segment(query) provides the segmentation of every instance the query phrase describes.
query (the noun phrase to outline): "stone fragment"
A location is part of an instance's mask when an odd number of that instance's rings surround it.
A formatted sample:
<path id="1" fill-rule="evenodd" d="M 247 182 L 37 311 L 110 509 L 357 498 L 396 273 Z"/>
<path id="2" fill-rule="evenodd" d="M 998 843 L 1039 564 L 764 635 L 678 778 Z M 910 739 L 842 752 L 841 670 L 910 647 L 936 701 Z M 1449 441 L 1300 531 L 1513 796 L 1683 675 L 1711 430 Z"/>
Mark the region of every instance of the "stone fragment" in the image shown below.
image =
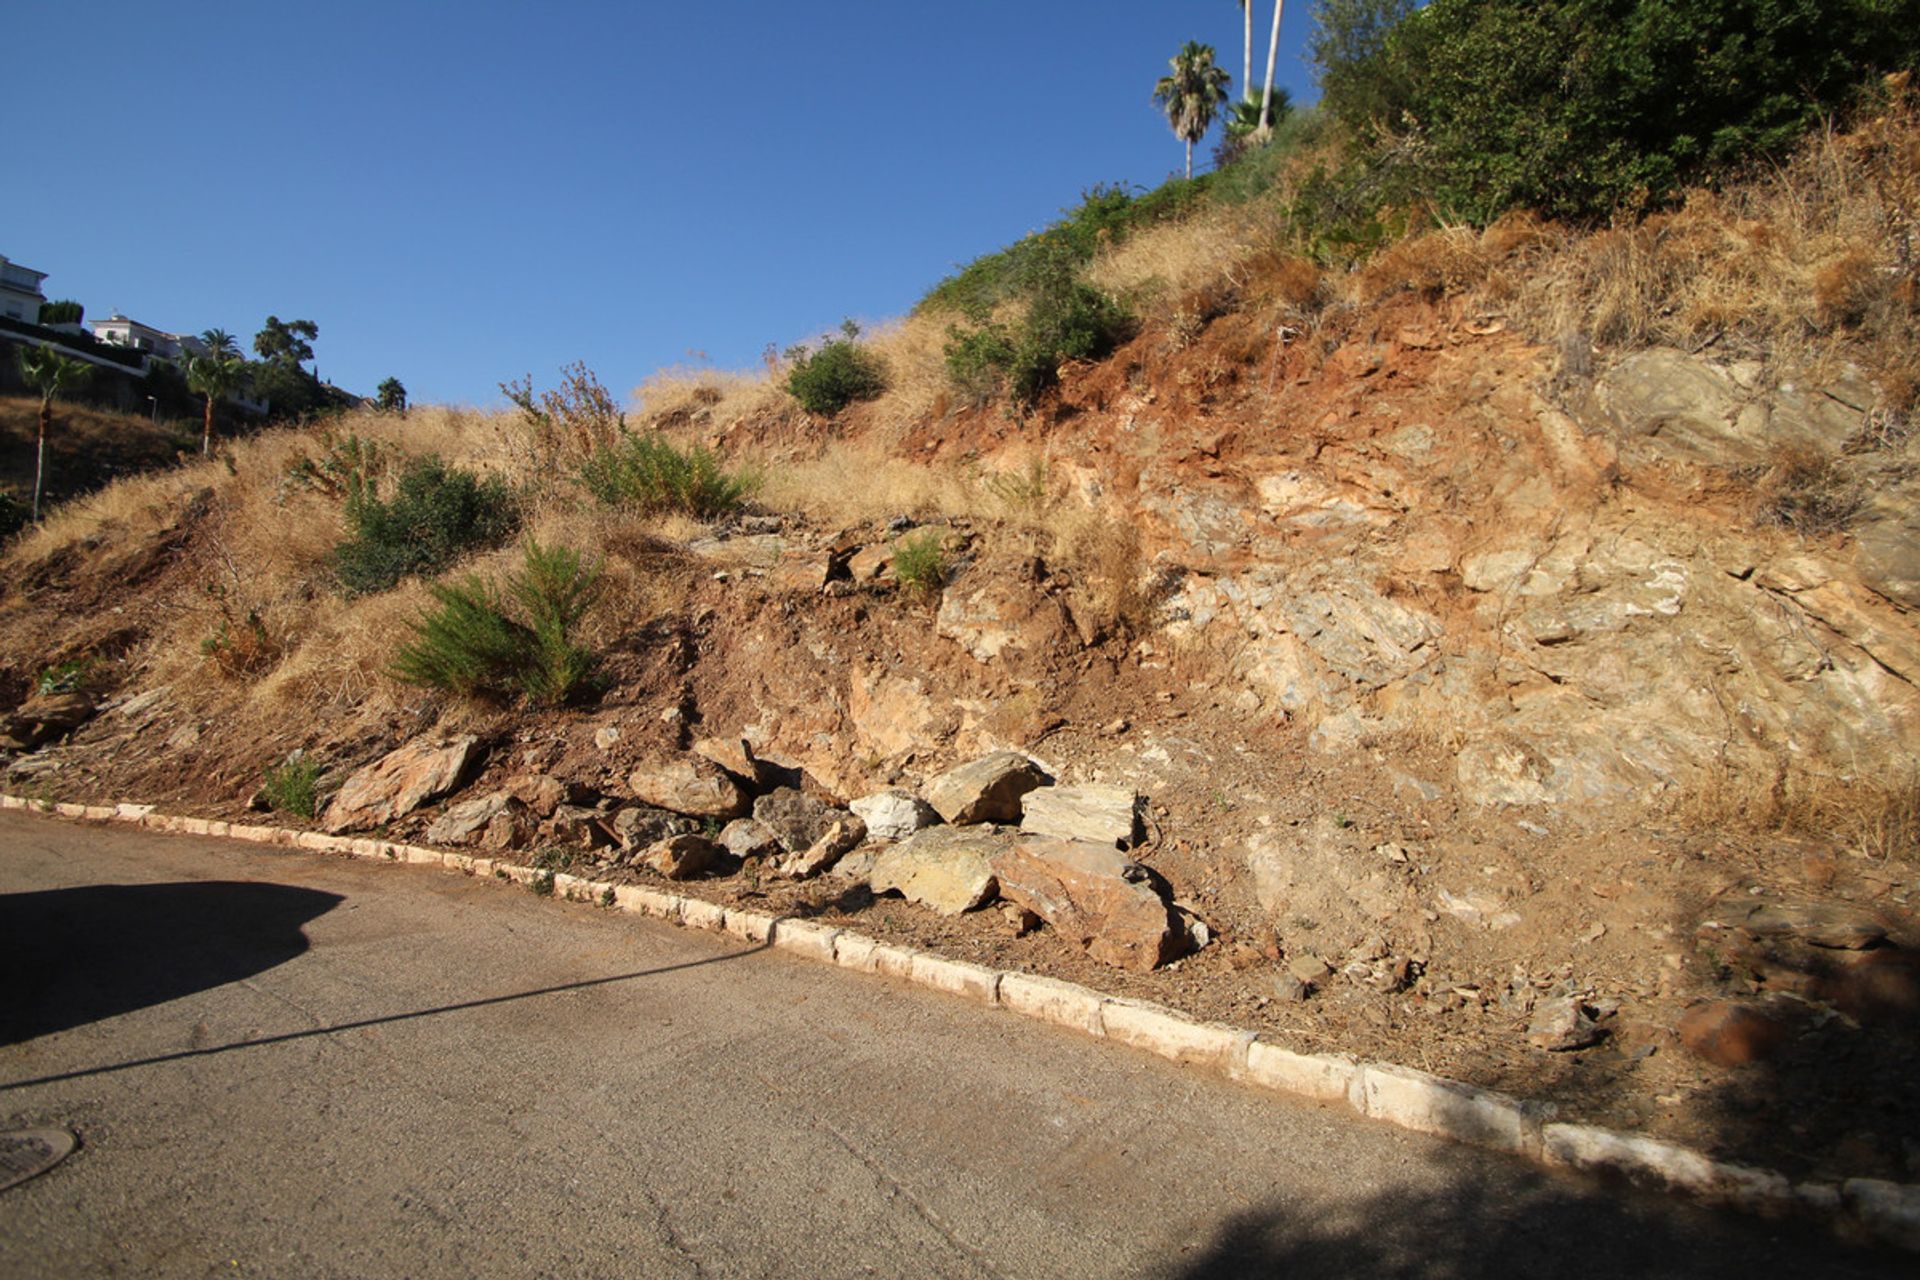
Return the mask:
<path id="1" fill-rule="evenodd" d="M 522 808 L 521 803 L 510 792 L 503 790 L 450 806 L 427 830 L 424 836 L 429 843 L 444 845 L 461 845 L 471 843 L 497 818 L 508 815 L 511 810 Z"/>
<path id="2" fill-rule="evenodd" d="M 1309 986 L 1291 973 L 1282 973 L 1272 977 L 1270 984 L 1275 997 L 1284 1003 L 1298 1003 L 1306 1001 L 1311 994 Z"/>
<path id="3" fill-rule="evenodd" d="M 867 833 L 865 825 L 859 817 L 849 815 L 832 823 L 813 844 L 803 851 L 779 860 L 773 868 L 780 874 L 799 879 L 808 879 L 820 874 L 865 840 Z"/>
<path id="4" fill-rule="evenodd" d="M 1058 933 L 1086 949 L 1094 958 L 1132 971 L 1149 971 L 1176 955 L 1178 933 L 1168 904 L 1143 868 L 1110 844 L 1026 837 L 993 855 L 990 865 L 1003 897 L 1036 913 Z"/>
<path id="5" fill-rule="evenodd" d="M 1008 931 L 1016 938 L 1025 936 L 1037 930 L 1042 924 L 1041 918 L 1034 912 L 1028 908 L 1007 902 L 1002 908 L 1002 914 L 1007 923 Z"/>
<path id="6" fill-rule="evenodd" d="M 628 787 L 636 798 L 655 807 L 694 817 L 725 820 L 740 816 L 747 808 L 747 794 L 739 780 L 710 761 L 698 756 L 681 756 L 644 763 L 628 775 Z"/>
<path id="7" fill-rule="evenodd" d="M 1090 784 L 1086 785 L 1040 787 L 1022 797 L 1021 830 L 1035 835 L 1106 844 L 1125 850 L 1137 842 L 1141 796 L 1127 788 Z"/>
<path id="8" fill-rule="evenodd" d="M 957 915 L 986 904 L 996 895 L 997 883 L 990 860 L 1013 840 L 1011 834 L 992 827 L 957 828 L 941 826 L 924 830 L 905 841 L 879 850 L 868 880 L 875 893 L 895 891 L 944 915 Z"/>
<path id="9" fill-rule="evenodd" d="M 961 765 L 934 778 L 925 788 L 926 799 L 946 822 L 958 825 L 977 823 L 1017 823 L 1021 819 L 1021 799 L 1028 793 L 1051 782 L 1051 777 L 1026 755 L 1015 751 L 1000 751 Z"/>
<path id="10" fill-rule="evenodd" d="M 587 798 L 585 789 L 577 784 L 565 781 L 546 774 L 524 774 L 509 780 L 506 791 L 538 818 L 549 818 L 562 805 L 578 804 Z"/>
<path id="11" fill-rule="evenodd" d="M 728 823 L 719 834 L 718 841 L 728 852 L 741 859 L 776 854 L 781 851 L 779 843 L 772 831 L 754 818 L 740 818 Z"/>
<path id="12" fill-rule="evenodd" d="M 868 844 L 844 855 L 829 868 L 826 874 L 830 878 L 853 886 L 868 886 L 879 855 L 885 846 Z"/>
<path id="13" fill-rule="evenodd" d="M 922 800 L 906 790 L 897 788 L 876 793 L 854 800 L 849 807 L 851 811 L 865 822 L 869 834 L 873 839 L 893 841 L 903 840 L 940 820 L 938 814 Z"/>
<path id="14" fill-rule="evenodd" d="M 476 758 L 477 738 L 470 734 L 447 741 L 414 740 L 350 776 L 328 805 L 322 826 L 329 834 L 365 829 L 389 823 L 458 788 Z"/>
<path id="15" fill-rule="evenodd" d="M 698 832 L 700 825 L 698 820 L 649 805 L 642 804 L 625 806 L 615 811 L 608 823 L 623 850 L 642 849 L 671 836 Z"/>
<path id="16" fill-rule="evenodd" d="M 702 875 L 713 865 L 721 851 L 715 842 L 701 835 L 685 834 L 668 837 L 653 844 L 640 855 L 640 861 L 666 878 L 672 880 L 688 880 Z"/>
<path id="17" fill-rule="evenodd" d="M 1716 1000 L 1692 1006 L 1680 1018 L 1677 1029 L 1683 1044 L 1698 1057 L 1712 1064 L 1724 1067 L 1734 1067 L 1764 1059 L 1780 1047 L 1789 1032 L 1786 1025 L 1757 1006 L 1729 1000 Z"/>
<path id="18" fill-rule="evenodd" d="M 609 752 L 621 740 L 621 732 L 617 726 L 607 725 L 599 728 L 595 731 L 593 739 L 595 747 L 602 752 Z"/>
<path id="19" fill-rule="evenodd" d="M 48 741 L 64 737 L 92 717 L 96 708 L 91 697 L 78 691 L 42 695 L 30 698 L 0 718 L 0 747 L 18 750 L 32 750 Z"/>
<path id="20" fill-rule="evenodd" d="M 1309 988 L 1316 988 L 1324 984 L 1332 975 L 1332 969 L 1323 959 L 1310 953 L 1300 953 L 1288 957 L 1286 964 L 1287 973 Z"/>
<path id="21" fill-rule="evenodd" d="M 547 829 L 556 841 L 586 849 L 602 847 L 614 843 L 617 837 L 606 817 L 599 809 L 570 804 L 563 804 L 556 807 L 548 818 Z"/>
<path id="22" fill-rule="evenodd" d="M 1535 1047 L 1551 1052 L 1568 1052 L 1588 1047 L 1599 1042 L 1605 1034 L 1578 999 L 1568 997 L 1544 1001 L 1537 1006 L 1528 1028 L 1527 1038 Z"/>
<path id="23" fill-rule="evenodd" d="M 771 832 L 782 849 L 787 852 L 799 852 L 808 848 L 823 835 L 830 824 L 844 815 L 844 811 L 835 810 L 820 800 L 794 787 L 782 787 L 757 798 L 753 804 L 753 818 Z"/>
<path id="24" fill-rule="evenodd" d="M 1756 906 L 1739 921 L 1740 926 L 1759 937 L 1794 937 L 1818 947 L 1846 950 L 1862 950 L 1885 939 L 1888 930 L 1873 913 L 1865 909 L 1839 901 L 1766 903 Z"/>

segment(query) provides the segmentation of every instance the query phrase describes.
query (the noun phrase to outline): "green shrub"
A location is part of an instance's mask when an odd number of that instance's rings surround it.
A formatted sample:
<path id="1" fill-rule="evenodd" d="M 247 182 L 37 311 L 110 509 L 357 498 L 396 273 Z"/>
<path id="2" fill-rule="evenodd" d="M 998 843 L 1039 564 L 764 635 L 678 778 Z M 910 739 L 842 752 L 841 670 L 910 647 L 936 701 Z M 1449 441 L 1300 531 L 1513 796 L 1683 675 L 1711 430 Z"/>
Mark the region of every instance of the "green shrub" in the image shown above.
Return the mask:
<path id="1" fill-rule="evenodd" d="M 895 547 L 892 562 L 896 579 L 902 591 L 914 596 L 928 596 L 938 591 L 943 584 L 946 570 L 944 546 L 940 534 L 928 531 L 901 540 Z"/>
<path id="2" fill-rule="evenodd" d="M 506 482 L 496 477 L 484 480 L 431 456 L 412 461 L 401 475 L 392 499 L 382 500 L 367 486 L 349 493 L 345 511 L 353 535 L 334 549 L 334 572 L 349 595 L 387 591 L 409 574 L 430 574 L 446 567 L 471 549 L 497 545 L 512 533 L 518 522 L 517 504 Z"/>
<path id="3" fill-rule="evenodd" d="M 854 329 L 850 324 L 847 338 L 832 340 L 795 360 L 788 374 L 787 389 L 809 412 L 825 416 L 833 416 L 852 403 L 875 398 L 886 389 L 885 367 L 877 356 L 853 340 Z"/>
<path id="4" fill-rule="evenodd" d="M 639 435 L 624 431 L 615 441 L 590 453 L 578 472 L 581 483 L 600 502 L 649 514 L 677 512 L 705 519 L 737 509 L 758 488 L 758 478 L 746 470 L 728 470 L 714 453 L 700 446 L 679 447 L 658 434 Z"/>
<path id="5" fill-rule="evenodd" d="M 1016 347 L 1003 326 L 989 323 L 973 329 L 964 329 L 957 325 L 950 325 L 944 351 L 945 364 L 949 381 L 964 398 L 976 406 L 984 404 L 1003 389 L 1016 355 Z"/>
<path id="6" fill-rule="evenodd" d="M 37 674 L 34 684 L 34 693 L 40 696 L 80 691 L 86 689 L 105 664 L 101 659 L 91 656 L 81 656 L 44 668 Z"/>
<path id="7" fill-rule="evenodd" d="M 586 563 L 577 551 L 563 547 L 544 547 L 530 540 L 526 545 L 522 569 L 508 576 L 505 591 L 475 575 L 453 584 L 436 584 L 430 588 L 438 607 L 408 624 L 414 636 L 397 651 L 391 670 L 396 679 L 464 694 L 523 695 L 534 705 L 553 706 L 565 703 L 586 684 L 594 666 L 594 654 L 575 643 L 574 631 L 599 594 L 599 565 Z"/>
<path id="8" fill-rule="evenodd" d="M 321 773 L 320 765 L 302 752 L 296 752 L 282 763 L 265 769 L 261 791 L 263 797 L 272 809 L 310 819 L 316 816 L 318 805 L 318 783 Z"/>

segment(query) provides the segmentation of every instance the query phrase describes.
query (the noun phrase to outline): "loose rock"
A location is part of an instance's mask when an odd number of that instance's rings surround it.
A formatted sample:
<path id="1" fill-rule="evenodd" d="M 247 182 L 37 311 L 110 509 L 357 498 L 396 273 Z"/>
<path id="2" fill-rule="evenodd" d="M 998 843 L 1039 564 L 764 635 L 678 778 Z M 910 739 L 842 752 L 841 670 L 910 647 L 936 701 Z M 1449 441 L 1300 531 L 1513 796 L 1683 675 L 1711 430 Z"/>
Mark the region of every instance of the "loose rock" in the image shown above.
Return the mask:
<path id="1" fill-rule="evenodd" d="M 688 880 L 704 874 L 716 861 L 721 850 L 715 842 L 701 835 L 686 834 L 669 837 L 650 846 L 639 857 L 644 864 L 670 880 Z"/>
<path id="2" fill-rule="evenodd" d="M 1012 843 L 1012 834 L 995 827 L 960 828 L 941 826 L 923 830 L 907 840 L 879 851 L 868 880 L 875 893 L 895 891 L 944 915 L 957 915 L 987 904 L 995 895 L 998 884 L 991 865 L 992 856 Z"/>
<path id="3" fill-rule="evenodd" d="M 628 786 L 636 798 L 655 807 L 694 817 L 725 820 L 740 816 L 747 809 L 747 794 L 739 780 L 710 761 L 698 756 L 682 756 L 643 764 L 629 773 Z"/>
<path id="4" fill-rule="evenodd" d="M 1021 818 L 1021 800 L 1026 794 L 1053 781 L 1032 759 L 1016 751 L 1002 751 L 968 762 L 934 778 L 925 788 L 926 799 L 945 821 L 957 825 L 980 823 L 1018 823 Z"/>
<path id="5" fill-rule="evenodd" d="M 649 805 L 642 804 L 621 807 L 612 815 L 610 825 L 623 850 L 643 849 L 670 836 L 695 833 L 700 825 L 697 820 Z"/>
<path id="6" fill-rule="evenodd" d="M 1549 1052 L 1565 1052 L 1586 1048 L 1598 1042 L 1606 1035 L 1576 998 L 1561 998 L 1542 1002 L 1536 1009 L 1526 1035 L 1530 1043 Z"/>
<path id="7" fill-rule="evenodd" d="M 475 759 L 478 739 L 470 734 L 448 741 L 415 740 L 351 775 L 327 807 L 323 827 L 329 833 L 366 829 L 391 822 L 456 789 Z"/>
<path id="8" fill-rule="evenodd" d="M 772 831 L 754 818 L 741 818 L 728 823 L 718 837 L 719 843 L 730 853 L 739 858 L 773 855 L 782 851 L 779 842 Z"/>
<path id="9" fill-rule="evenodd" d="M 902 840 L 940 821 L 939 816 L 932 808 L 912 793 L 902 789 L 891 789 L 856 799 L 849 807 L 866 825 L 869 835 L 874 839 L 894 841 Z"/>
<path id="10" fill-rule="evenodd" d="M 758 798 L 753 805 L 753 818 L 771 832 L 782 849 L 790 853 L 804 851 L 820 839 L 830 825 L 845 814 L 796 788 L 782 787 Z"/>
<path id="11" fill-rule="evenodd" d="M 781 860 L 773 868 L 780 874 L 799 879 L 812 878 L 829 868 L 843 855 L 860 845 L 867 836 L 866 826 L 859 817 L 851 815 L 833 822 L 821 836 L 804 851 Z"/>
<path id="12" fill-rule="evenodd" d="M 523 808 L 519 801 L 507 791 L 503 790 L 451 806 L 427 830 L 424 837 L 429 843 L 441 845 L 462 845 L 472 842 L 497 818 L 508 814 L 510 810 Z"/>
<path id="13" fill-rule="evenodd" d="M 1694 1006 L 1682 1014 L 1677 1030 L 1684 1045 L 1697 1056 L 1718 1066 L 1733 1067 L 1765 1059 L 1780 1047 L 1789 1033 L 1786 1025 L 1759 1007 L 1727 1000 L 1717 1000 Z"/>
<path id="14" fill-rule="evenodd" d="M 1110 844 L 1028 837 L 994 855 L 990 865 L 1003 897 L 1036 913 L 1058 933 L 1084 947 L 1096 960 L 1137 971 L 1149 971 L 1177 953 L 1177 933 L 1170 909 L 1143 869 Z"/>
<path id="15" fill-rule="evenodd" d="M 1137 843 L 1141 797 L 1130 789 L 1105 785 L 1047 786 L 1030 791 L 1022 799 L 1021 830 L 1035 835 L 1113 845 L 1124 850 Z"/>
<path id="16" fill-rule="evenodd" d="M 29 699 L 0 719 L 0 747 L 18 750 L 33 750 L 48 741 L 64 737 L 92 717 L 95 707 L 92 699 L 81 691 L 37 696 Z"/>

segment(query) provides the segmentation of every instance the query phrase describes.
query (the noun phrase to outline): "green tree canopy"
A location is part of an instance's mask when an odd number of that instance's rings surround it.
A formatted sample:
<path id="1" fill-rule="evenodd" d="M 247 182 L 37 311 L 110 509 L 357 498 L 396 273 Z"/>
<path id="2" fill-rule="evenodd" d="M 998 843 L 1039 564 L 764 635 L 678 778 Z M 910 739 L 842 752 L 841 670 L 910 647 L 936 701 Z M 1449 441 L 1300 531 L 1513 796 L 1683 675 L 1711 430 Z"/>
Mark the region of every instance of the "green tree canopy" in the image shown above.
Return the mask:
<path id="1" fill-rule="evenodd" d="M 62 299 L 43 304 L 39 311 L 39 322 L 44 325 L 71 324 L 83 323 L 84 309 L 80 302 L 68 299 Z"/>
<path id="2" fill-rule="evenodd" d="M 1213 47 L 1189 40 L 1170 61 L 1171 72 L 1156 83 L 1153 99 L 1165 112 L 1172 131 L 1186 144 L 1186 177 L 1192 178 L 1192 148 L 1206 133 L 1221 106 L 1227 101 L 1228 72 L 1215 64 Z"/>
<path id="3" fill-rule="evenodd" d="M 32 518 L 37 523 L 40 517 L 45 463 L 46 440 L 52 421 L 52 402 L 61 392 L 86 380 L 92 374 L 92 366 L 64 355 L 47 345 L 20 349 L 19 362 L 21 372 L 27 383 L 41 394 Z"/>
<path id="4" fill-rule="evenodd" d="M 379 384 L 376 392 L 378 409 L 387 412 L 404 413 L 407 407 L 407 392 L 400 380 L 395 377 L 388 377 Z"/>
<path id="5" fill-rule="evenodd" d="M 254 351 L 262 360 L 286 365 L 299 366 L 313 359 L 314 354 L 312 344 L 318 338 L 318 325 L 310 320 L 281 321 L 278 317 L 269 315 L 254 341 Z"/>
<path id="6" fill-rule="evenodd" d="M 203 456 L 209 454 L 214 422 L 216 400 L 223 398 L 247 385 L 248 369 L 246 362 L 238 357 L 211 354 L 188 356 L 184 370 L 187 384 L 190 390 L 204 397 L 205 405 L 202 448 Z"/>

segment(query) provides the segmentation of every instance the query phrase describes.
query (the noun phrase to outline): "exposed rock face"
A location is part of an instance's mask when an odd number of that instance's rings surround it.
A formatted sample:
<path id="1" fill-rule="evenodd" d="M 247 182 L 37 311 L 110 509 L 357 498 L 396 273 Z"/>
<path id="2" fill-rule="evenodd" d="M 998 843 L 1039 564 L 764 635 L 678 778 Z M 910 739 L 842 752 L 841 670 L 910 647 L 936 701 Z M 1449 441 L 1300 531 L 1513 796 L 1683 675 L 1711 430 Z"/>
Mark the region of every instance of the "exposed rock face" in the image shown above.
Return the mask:
<path id="1" fill-rule="evenodd" d="M 1343 954 L 1391 923 L 1419 910 L 1403 865 L 1371 852 L 1354 831 L 1327 814 L 1306 824 L 1261 833 L 1249 841 L 1246 852 L 1257 901 L 1267 911 L 1289 946 L 1309 947 L 1325 954 Z"/>
<path id="2" fill-rule="evenodd" d="M 994 855 L 1009 844 L 1013 836 L 994 827 L 959 828 L 942 826 L 925 829 L 907 840 L 878 851 L 868 881 L 875 893 L 895 891 L 944 915 L 957 915 L 984 905 L 995 897 L 997 882 L 990 863 Z"/>
<path id="3" fill-rule="evenodd" d="M 1091 784 L 1087 785 L 1041 787 L 1028 793 L 1022 798 L 1023 812 L 1020 825 L 1023 832 L 1065 840 L 1092 842 L 1127 849 L 1137 842 L 1140 796 L 1127 788 Z"/>
<path id="4" fill-rule="evenodd" d="M 655 807 L 698 818 L 730 819 L 745 813 L 748 802 L 747 793 L 738 779 L 702 756 L 682 756 L 639 765 L 628 777 L 628 787 L 636 798 Z"/>
<path id="5" fill-rule="evenodd" d="M 93 700 L 82 692 L 69 692 L 42 695 L 31 698 L 0 719 L 0 748 L 31 751 L 46 742 L 63 737 L 91 718 L 95 710 Z"/>
<path id="6" fill-rule="evenodd" d="M 796 788 L 787 787 L 778 789 L 758 798 L 753 804 L 753 819 L 771 832 L 783 850 L 793 853 L 805 850 L 821 837 L 829 826 L 845 814 Z"/>
<path id="7" fill-rule="evenodd" d="M 931 780 L 925 787 L 925 798 L 946 822 L 958 825 L 974 823 L 1019 823 L 1022 796 L 1051 782 L 1050 776 L 1028 757 L 1016 751 L 1000 751 L 959 766 Z"/>
<path id="8" fill-rule="evenodd" d="M 477 737 L 467 735 L 448 741 L 415 740 L 352 775 L 329 803 L 322 826 L 330 833 L 367 829 L 391 822 L 456 789 L 477 757 Z"/>
<path id="9" fill-rule="evenodd" d="M 1082 946 L 1095 958 L 1126 969 L 1148 971 L 1175 955 L 1179 933 L 1169 907 L 1140 865 L 1131 861 L 1111 843 L 1025 838 L 995 854 L 989 863 L 1003 897 L 1036 913 L 1059 933 Z"/>
<path id="10" fill-rule="evenodd" d="M 505 789 L 534 816 L 540 818 L 550 818 L 561 805 L 576 805 L 589 797 L 584 787 L 545 774 L 527 774 L 512 778 Z"/>
<path id="11" fill-rule="evenodd" d="M 936 633 L 961 645 L 974 659 L 982 663 L 996 662 L 1009 649 L 1040 655 L 1072 638 L 1073 632 L 1059 603 L 1046 594 L 1038 582 L 1035 562 L 997 561 L 975 565 L 944 592 L 935 625 Z"/>
<path id="12" fill-rule="evenodd" d="M 858 816 L 847 816 L 831 823 L 820 837 L 806 849 L 780 860 L 775 868 L 778 873 L 798 879 L 810 879 L 828 869 L 844 855 L 860 845 L 867 837 L 867 827 Z"/>
<path id="13" fill-rule="evenodd" d="M 669 880 L 687 880 L 701 876 L 714 866 L 722 852 L 719 846 L 701 835 L 685 834 L 668 837 L 646 848 L 639 856 L 638 860 Z"/>
<path id="14" fill-rule="evenodd" d="M 865 823 L 869 835 L 874 839 L 893 841 L 902 840 L 939 821 L 939 816 L 931 807 L 910 792 L 900 789 L 891 789 L 856 799 L 850 805 L 850 810 Z"/>

